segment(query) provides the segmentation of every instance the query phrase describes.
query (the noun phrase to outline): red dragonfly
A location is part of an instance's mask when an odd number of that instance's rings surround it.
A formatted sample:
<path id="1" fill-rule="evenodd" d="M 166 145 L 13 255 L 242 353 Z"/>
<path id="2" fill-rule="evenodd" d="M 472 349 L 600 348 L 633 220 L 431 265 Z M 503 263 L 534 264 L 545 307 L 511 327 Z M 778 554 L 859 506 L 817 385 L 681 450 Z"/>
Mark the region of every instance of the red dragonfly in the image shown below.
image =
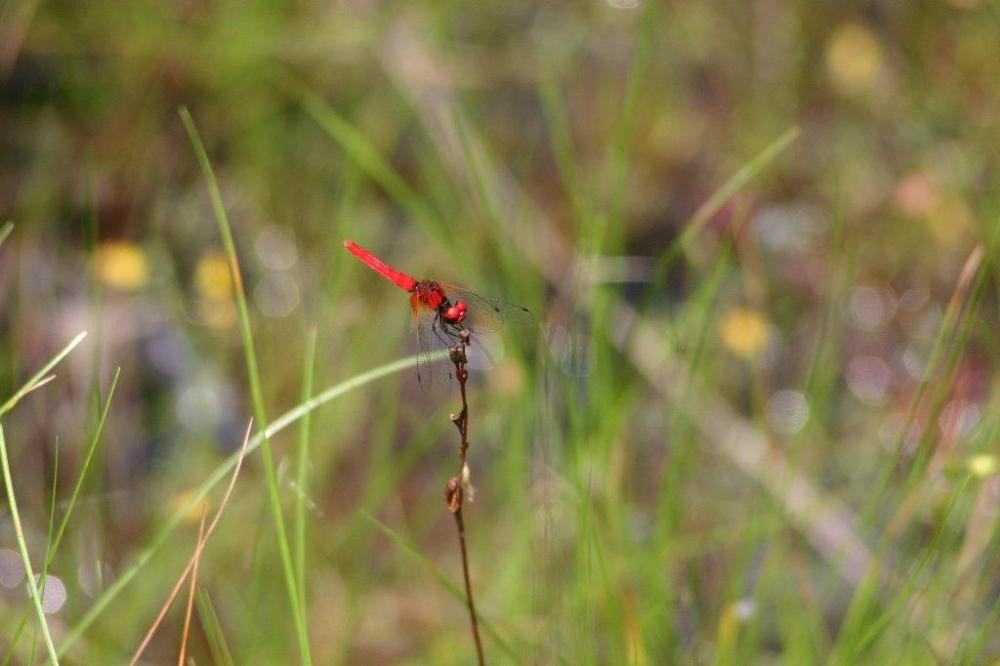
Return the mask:
<path id="1" fill-rule="evenodd" d="M 483 362 L 475 357 L 484 355 L 487 366 L 495 362 L 476 334 L 498 332 L 506 322 L 525 324 L 534 321 L 530 311 L 524 308 L 486 297 L 452 285 L 429 279 L 420 280 L 390 265 L 362 246 L 350 240 L 344 240 L 344 247 L 368 266 L 410 294 L 410 304 L 417 326 L 420 359 L 417 379 L 423 383 L 431 383 L 430 355 L 434 347 L 448 348 L 459 340 L 461 331 L 468 331 L 474 348 L 470 355 L 470 367 L 475 368 Z"/>

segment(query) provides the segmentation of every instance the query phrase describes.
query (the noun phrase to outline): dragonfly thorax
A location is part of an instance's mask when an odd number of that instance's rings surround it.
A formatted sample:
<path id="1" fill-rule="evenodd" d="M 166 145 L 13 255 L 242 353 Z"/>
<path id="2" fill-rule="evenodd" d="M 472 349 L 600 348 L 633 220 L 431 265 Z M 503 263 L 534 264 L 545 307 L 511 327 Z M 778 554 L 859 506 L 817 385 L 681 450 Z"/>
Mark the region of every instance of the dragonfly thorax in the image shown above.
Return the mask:
<path id="1" fill-rule="evenodd" d="M 450 304 L 444 291 L 438 282 L 429 280 L 425 280 L 416 283 L 412 291 L 412 295 L 411 299 L 415 305 L 421 305 L 435 311 L 440 311 L 442 307 L 448 307 Z"/>
<path id="2" fill-rule="evenodd" d="M 467 303 L 461 299 L 454 302 L 450 301 L 440 283 L 430 280 L 424 280 L 416 283 L 413 288 L 411 298 L 414 308 L 423 307 L 433 310 L 445 323 L 457 326 L 463 322 L 467 315 Z"/>

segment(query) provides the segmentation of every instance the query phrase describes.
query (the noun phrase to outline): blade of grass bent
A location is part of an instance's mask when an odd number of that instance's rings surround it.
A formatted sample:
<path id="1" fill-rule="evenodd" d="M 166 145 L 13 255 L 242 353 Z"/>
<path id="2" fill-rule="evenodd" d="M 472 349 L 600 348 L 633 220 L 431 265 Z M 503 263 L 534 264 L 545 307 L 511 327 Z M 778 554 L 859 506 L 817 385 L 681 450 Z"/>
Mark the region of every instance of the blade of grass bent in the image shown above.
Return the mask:
<path id="1" fill-rule="evenodd" d="M 403 536 L 366 511 L 360 510 L 361 515 L 367 519 L 396 545 L 409 555 L 421 562 L 424 566 L 446 590 L 462 603 L 466 603 L 466 597 L 460 586 L 449 578 L 435 565 L 428 559 Z M 480 623 L 501 649 L 514 659 L 514 663 L 520 663 L 517 652 L 500 635 L 487 619 L 477 612 L 477 617 Z"/>
<path id="2" fill-rule="evenodd" d="M 7 221 L 0 230 L 0 245 L 2 245 L 13 230 L 14 226 L 13 221 Z"/>
<path id="3" fill-rule="evenodd" d="M 280 84 L 292 95 L 298 98 L 304 109 L 331 138 L 340 145 L 342 149 L 410 215 L 436 227 L 438 216 L 426 202 L 379 153 L 378 151 L 360 131 L 336 111 L 319 96 L 296 83 L 285 81 Z"/>
<path id="4" fill-rule="evenodd" d="M 27 578 L 27 584 L 49 655 L 51 663 L 58 665 L 58 658 L 45 617 L 41 602 L 39 587 L 39 582 L 45 583 L 40 579 L 36 581 L 28 552 L 15 497 L 2 424 L 0 424 L 0 462 L 2 469 L 7 496 L 19 548 Z"/>
<path id="5" fill-rule="evenodd" d="M 17 403 L 22 398 L 40 385 L 43 381 L 47 382 L 46 375 L 67 355 L 87 336 L 87 331 L 81 331 L 57 354 L 30 379 L 12 396 L 0 407 L 0 417 L 10 411 Z"/>
<path id="6" fill-rule="evenodd" d="M 93 604 L 81 620 L 67 633 L 57 651 L 62 655 L 81 638 L 83 634 L 125 587 L 164 545 L 171 534 L 184 520 L 186 515 L 205 498 L 212 489 L 224 479 L 239 459 L 239 452 L 235 452 L 219 465 L 188 498 L 184 504 L 178 507 L 146 547 L 129 567 L 125 569 Z M 417 366 L 418 357 L 413 355 L 376 368 L 328 388 L 310 400 L 297 406 L 274 420 L 265 431 L 259 432 L 252 437 L 247 447 L 247 454 L 260 447 L 265 437 L 272 437 L 322 405 L 366 384 L 391 374 Z M 441 358 L 448 352 L 441 352 Z"/>
<path id="7" fill-rule="evenodd" d="M 84 461 L 78 474 L 76 483 L 64 514 L 58 527 L 50 535 L 50 545 L 47 549 L 42 571 L 42 580 L 44 580 L 58 550 L 79 496 L 88 471 L 99 443 L 121 371 L 120 366 L 115 373 L 109 393 L 101 412 L 98 423 L 85 456 Z M 13 636 L 2 664 L 5 666 L 13 653 L 13 649 L 19 639 L 22 632 L 30 615 L 30 609 L 25 614 L 19 627 Z M 53 478 L 56 478 L 58 470 L 58 441 L 57 439 L 56 458 L 56 468 L 53 472 Z M 53 487 L 53 503 L 55 499 Z"/>
<path id="8" fill-rule="evenodd" d="M 185 106 L 179 112 L 192 144 L 206 181 L 228 261 L 240 323 L 241 332 L 255 417 L 265 435 L 261 447 L 261 452 L 274 524 L 276 531 L 286 590 L 292 610 L 292 615 L 301 656 L 304 664 L 311 664 L 312 660 L 308 637 L 308 632 L 303 615 L 296 582 L 290 544 L 283 516 L 276 470 L 267 433 L 267 420 L 259 369 L 239 262 L 229 222 L 215 176 L 202 141 L 192 118 Z"/>
<path id="9" fill-rule="evenodd" d="M 791 127 L 769 144 L 759 153 L 737 171 L 698 208 L 685 225 L 683 230 L 660 257 L 651 283 L 654 287 L 660 283 L 669 269 L 694 238 L 737 192 L 741 189 L 798 138 L 800 131 L 798 127 Z"/>

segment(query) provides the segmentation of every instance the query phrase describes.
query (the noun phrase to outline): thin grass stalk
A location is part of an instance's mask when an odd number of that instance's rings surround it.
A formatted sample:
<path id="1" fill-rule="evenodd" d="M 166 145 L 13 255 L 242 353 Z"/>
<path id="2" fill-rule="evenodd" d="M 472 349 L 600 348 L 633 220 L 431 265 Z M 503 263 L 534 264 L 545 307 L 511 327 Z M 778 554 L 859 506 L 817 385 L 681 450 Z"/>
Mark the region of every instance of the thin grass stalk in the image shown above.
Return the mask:
<path id="1" fill-rule="evenodd" d="M 0 229 L 0 246 L 4 243 L 14 228 L 14 223 L 8 220 Z"/>
<path id="2" fill-rule="evenodd" d="M 186 607 L 179 653 L 177 666 L 184 666 L 187 648 L 198 577 L 198 573 L 205 531 L 205 524 L 207 513 L 207 505 L 203 505 L 201 513 L 196 549 L 192 559 L 193 563 L 191 570 L 191 575 L 188 598 Z"/>
<path id="3" fill-rule="evenodd" d="M 182 506 L 178 507 L 145 549 L 137 555 L 132 564 L 121 572 L 72 629 L 67 632 L 58 649 L 59 654 L 63 655 L 82 637 L 84 633 L 164 545 L 171 534 L 184 520 L 185 516 L 236 466 L 241 458 L 239 452 L 231 455 L 217 467 L 190 496 Z M 300 404 L 274 420 L 266 430 L 253 436 L 247 445 L 247 454 L 261 446 L 265 435 L 272 437 L 320 406 L 371 382 L 391 374 L 415 367 L 419 357 L 414 355 L 378 367 L 328 388 L 306 403 Z"/>
<path id="4" fill-rule="evenodd" d="M 744 187 L 771 162 L 782 153 L 799 137 L 800 131 L 798 127 L 791 127 L 771 142 L 727 180 L 699 207 L 683 226 L 683 230 L 659 257 L 654 275 L 650 281 L 651 291 L 659 289 L 669 270 L 694 239 L 720 210 L 727 204 L 732 197 Z"/>
<path id="5" fill-rule="evenodd" d="M 177 581 L 133 656 L 130 665 L 134 666 L 148 645 L 166 614 L 179 593 L 188 575 L 196 565 L 196 560 L 219 522 L 232 494 L 244 460 L 250 448 L 250 435 L 253 425 L 252 418 L 248 424 L 240 450 L 236 454 L 236 458 L 229 484 L 224 494 L 217 512 L 208 528 L 198 539 L 195 552 Z M 182 508 L 185 513 L 193 508 L 194 504 L 190 502 Z M 196 501 L 201 501 L 204 497 L 203 493 Z"/>
<path id="6" fill-rule="evenodd" d="M 196 593 L 196 600 L 199 616 L 212 655 L 213 663 L 222 666 L 233 666 L 234 662 L 219 621 L 209 595 L 203 588 L 199 588 Z"/>
<path id="7" fill-rule="evenodd" d="M 52 476 L 52 486 L 50 494 L 50 507 L 47 532 L 47 540 L 44 559 L 44 564 L 40 580 L 43 581 L 47 580 L 47 570 L 50 555 L 52 551 L 55 522 L 55 514 L 58 490 L 59 456 L 59 439 L 57 435 L 54 446 L 54 458 Z M 32 665 L 35 661 L 37 633 L 33 638 L 30 657 L 28 663 Z M 12 650 L 25 623 L 23 620 L 11 644 Z M 42 591 L 42 599 L 44 603 L 44 585 Z"/>
<path id="8" fill-rule="evenodd" d="M 467 598 L 461 587 L 452 580 L 443 572 L 414 545 L 402 535 L 365 510 L 360 510 L 359 514 L 370 522 L 402 551 L 413 558 L 426 568 L 440 585 L 459 602 L 466 602 Z M 518 653 L 510 643 L 503 637 L 492 623 L 485 617 L 477 616 L 479 625 L 483 628 L 489 637 L 508 657 L 510 663 L 525 663 L 525 657 Z M 568 663 L 565 658 L 559 657 L 560 663 Z"/>
<path id="9" fill-rule="evenodd" d="M 48 373 L 80 343 L 87 335 L 87 331 L 80 331 L 68 344 L 37 372 L 16 392 L 0 407 L 0 418 L 10 411 L 25 395 L 51 381 L 52 377 L 47 377 Z"/>
<path id="10" fill-rule="evenodd" d="M 72 493 L 58 528 L 54 532 L 49 534 L 50 544 L 47 548 L 42 571 L 42 581 L 46 577 L 49 569 L 58 551 L 79 497 L 80 493 L 100 440 L 121 371 L 120 366 L 114 375 L 108 397 L 104 403 L 97 426 L 89 444 Z M 2 665 L 6 666 L 12 657 L 14 649 L 26 625 L 32 611 L 28 610 L 24 615 L 17 629 L 12 637 Z M 58 471 L 58 465 L 53 473 L 55 478 Z M 53 518 L 55 497 L 53 498 Z"/>
<path id="11" fill-rule="evenodd" d="M 179 112 L 193 146 L 206 181 L 226 254 L 235 295 L 255 416 L 264 435 L 261 450 L 273 520 L 275 527 L 286 590 L 292 610 L 292 616 L 302 660 L 307 665 L 312 663 L 308 632 L 299 597 L 288 534 L 285 526 L 276 469 L 267 432 L 268 423 L 264 403 L 262 386 L 240 266 L 230 226 L 216 178 L 202 141 L 192 118 L 185 106 Z"/>
<path id="12" fill-rule="evenodd" d="M 311 411 L 303 417 L 300 427 L 296 478 L 297 490 L 295 497 L 295 521 L 293 527 L 296 571 L 299 590 L 299 600 L 302 606 L 301 612 L 305 618 L 307 612 L 306 585 L 306 500 L 308 493 L 308 484 L 310 456 L 309 448 L 311 432 Z M 317 332 L 314 327 L 308 336 L 303 371 L 302 402 L 307 402 L 311 397 L 313 389 L 317 336 Z"/>
<path id="13" fill-rule="evenodd" d="M 28 588 L 48 652 L 50 661 L 53 665 L 58 665 L 59 661 L 47 623 L 41 601 L 41 594 L 38 587 L 40 581 L 44 586 L 44 579 L 36 580 L 29 556 L 15 496 L 8 458 L 5 438 L 2 423 L 0 423 L 0 459 L 8 501 L 15 530 L 16 537 L 27 579 Z"/>

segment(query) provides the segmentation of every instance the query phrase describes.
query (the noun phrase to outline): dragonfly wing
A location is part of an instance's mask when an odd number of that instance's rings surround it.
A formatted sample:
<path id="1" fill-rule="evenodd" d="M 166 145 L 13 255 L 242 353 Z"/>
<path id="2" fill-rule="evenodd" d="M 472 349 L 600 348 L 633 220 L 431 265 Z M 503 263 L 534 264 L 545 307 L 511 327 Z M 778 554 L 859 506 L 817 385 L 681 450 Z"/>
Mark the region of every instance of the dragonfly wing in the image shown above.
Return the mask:
<path id="1" fill-rule="evenodd" d="M 477 333 L 470 336 L 470 345 L 467 351 L 467 368 L 476 371 L 485 371 L 493 369 L 503 357 L 504 351 L 504 342 L 500 335 L 494 332 Z"/>
<path id="2" fill-rule="evenodd" d="M 441 332 L 436 330 L 435 323 L 435 318 L 430 311 L 415 311 L 415 320 L 418 343 L 418 353 L 417 376 L 421 387 L 429 391 L 437 391 L 446 385 L 451 376 L 446 340 Z"/>
<path id="3" fill-rule="evenodd" d="M 487 333 L 500 331 L 506 327 L 529 327 L 535 323 L 534 317 L 528 309 L 502 300 L 484 296 L 475 292 L 459 287 L 451 285 L 443 285 L 449 298 L 454 303 L 462 299 L 466 302 L 469 314 L 465 325 L 474 333 Z"/>

